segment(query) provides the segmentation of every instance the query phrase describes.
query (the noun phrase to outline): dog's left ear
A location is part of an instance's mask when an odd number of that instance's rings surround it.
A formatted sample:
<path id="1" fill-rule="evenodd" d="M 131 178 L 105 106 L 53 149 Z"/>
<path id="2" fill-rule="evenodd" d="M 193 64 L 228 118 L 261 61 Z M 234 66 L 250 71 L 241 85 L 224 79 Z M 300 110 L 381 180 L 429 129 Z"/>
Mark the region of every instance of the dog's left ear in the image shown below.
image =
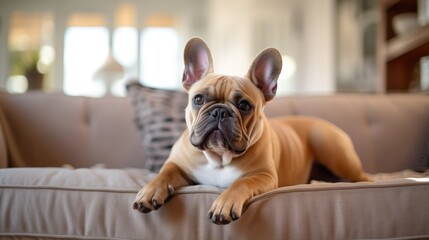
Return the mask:
<path id="1" fill-rule="evenodd" d="M 209 73 L 213 72 L 213 68 L 212 57 L 209 49 L 205 42 L 201 39 L 196 37 L 189 40 L 185 48 L 184 53 L 184 59 L 185 67 L 182 81 L 183 87 L 187 90 L 196 82 L 204 77 Z"/>
<path id="2" fill-rule="evenodd" d="M 277 89 L 277 80 L 280 74 L 282 67 L 282 60 L 281 55 L 277 49 L 273 48 L 268 48 L 263 51 L 257 55 L 250 68 L 248 72 L 247 76 L 262 92 L 267 102 L 273 99 L 276 93 Z"/>

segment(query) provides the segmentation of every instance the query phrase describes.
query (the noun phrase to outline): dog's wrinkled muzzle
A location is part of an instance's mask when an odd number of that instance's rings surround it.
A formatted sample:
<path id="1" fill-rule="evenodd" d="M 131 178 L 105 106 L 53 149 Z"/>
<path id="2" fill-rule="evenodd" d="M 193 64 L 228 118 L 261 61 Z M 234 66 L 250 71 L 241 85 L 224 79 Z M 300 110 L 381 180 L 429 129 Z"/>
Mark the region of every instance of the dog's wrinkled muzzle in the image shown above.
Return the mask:
<path id="1" fill-rule="evenodd" d="M 215 105 L 202 112 L 198 122 L 194 126 L 191 132 L 190 139 L 192 145 L 201 150 L 231 151 L 236 154 L 241 154 L 246 150 L 247 142 L 242 133 L 240 124 L 234 111 L 222 105 Z"/>

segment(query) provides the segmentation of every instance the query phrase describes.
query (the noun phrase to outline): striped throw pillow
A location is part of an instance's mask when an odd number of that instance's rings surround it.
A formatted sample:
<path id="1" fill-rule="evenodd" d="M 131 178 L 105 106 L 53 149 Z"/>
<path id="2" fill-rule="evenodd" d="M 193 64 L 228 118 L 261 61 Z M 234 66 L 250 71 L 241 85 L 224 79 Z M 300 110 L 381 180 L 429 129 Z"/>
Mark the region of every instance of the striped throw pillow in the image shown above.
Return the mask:
<path id="1" fill-rule="evenodd" d="M 175 141 L 181 136 L 186 127 L 185 118 L 185 109 L 187 105 L 187 92 L 164 90 L 146 87 L 137 82 L 131 82 L 127 84 L 127 92 L 131 99 L 134 109 L 135 122 L 139 131 L 142 144 L 146 154 L 146 161 L 145 168 L 154 172 L 158 172 L 167 158 Z"/>

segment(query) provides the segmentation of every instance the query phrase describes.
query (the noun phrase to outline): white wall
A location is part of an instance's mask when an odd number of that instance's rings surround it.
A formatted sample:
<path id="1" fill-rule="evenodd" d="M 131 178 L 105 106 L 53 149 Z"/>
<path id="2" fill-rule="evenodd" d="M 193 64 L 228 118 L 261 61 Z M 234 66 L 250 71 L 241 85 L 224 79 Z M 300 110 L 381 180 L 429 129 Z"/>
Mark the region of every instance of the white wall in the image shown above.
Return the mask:
<path id="1" fill-rule="evenodd" d="M 302 75 L 301 82 L 297 83 L 296 92 L 312 93 L 330 93 L 335 91 L 335 70 L 334 72 L 335 63 L 334 58 L 335 54 L 335 38 L 334 31 L 335 7 L 334 0 L 319 0 L 315 1 L 311 0 L 302 0 L 301 3 L 304 9 L 303 14 L 304 19 L 303 30 L 304 32 L 302 46 L 303 53 L 300 74 Z"/>
<path id="2" fill-rule="evenodd" d="M 334 41 L 334 23 L 335 7 L 334 0 L 293 0 L 281 1 L 273 0 L 269 1 L 241 0 L 232 1 L 226 0 L 214 0 L 210 1 L 208 31 L 209 38 L 207 41 L 214 57 L 215 70 L 225 74 L 244 75 L 247 71 L 255 55 L 266 47 L 277 47 L 283 55 L 291 56 L 296 62 L 297 68 L 295 74 L 289 79 L 279 79 L 278 95 L 314 93 L 318 94 L 331 93 L 335 91 L 334 52 L 335 48 Z"/>

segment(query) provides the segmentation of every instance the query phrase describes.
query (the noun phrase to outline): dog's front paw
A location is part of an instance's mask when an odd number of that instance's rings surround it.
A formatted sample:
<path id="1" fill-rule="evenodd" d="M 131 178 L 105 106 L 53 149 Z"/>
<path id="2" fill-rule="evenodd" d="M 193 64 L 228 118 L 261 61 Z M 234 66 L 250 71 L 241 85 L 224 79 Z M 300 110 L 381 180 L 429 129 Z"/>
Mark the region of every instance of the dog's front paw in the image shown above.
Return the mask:
<path id="1" fill-rule="evenodd" d="M 158 210 L 165 202 L 174 192 L 174 189 L 172 185 L 154 181 L 145 186 L 139 191 L 133 204 L 133 208 L 143 213 L 148 213 L 154 210 Z"/>
<path id="2" fill-rule="evenodd" d="M 216 224 L 227 224 L 240 218 L 245 200 L 240 198 L 237 193 L 233 195 L 231 194 L 227 194 L 223 193 L 216 199 L 211 208 L 209 212 L 208 216 L 211 221 Z"/>

